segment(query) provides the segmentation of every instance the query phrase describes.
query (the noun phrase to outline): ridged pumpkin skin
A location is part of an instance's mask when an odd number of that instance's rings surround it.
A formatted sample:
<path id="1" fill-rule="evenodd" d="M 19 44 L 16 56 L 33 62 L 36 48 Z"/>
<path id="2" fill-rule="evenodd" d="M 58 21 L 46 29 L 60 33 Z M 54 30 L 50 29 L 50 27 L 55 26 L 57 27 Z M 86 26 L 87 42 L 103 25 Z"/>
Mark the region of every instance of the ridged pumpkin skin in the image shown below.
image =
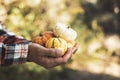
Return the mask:
<path id="1" fill-rule="evenodd" d="M 57 23 L 55 27 L 53 29 L 54 34 L 62 38 L 67 41 L 74 41 L 77 37 L 77 32 L 71 28 L 67 25 L 59 23 Z"/>
<path id="2" fill-rule="evenodd" d="M 39 36 L 34 37 L 32 40 L 33 43 L 37 43 L 43 46 L 45 46 L 45 45 L 47 41 L 48 40 L 53 37 L 54 37 L 54 33 L 50 31 L 45 31 L 47 32 L 44 32 Z"/>
<path id="3" fill-rule="evenodd" d="M 41 36 L 37 36 L 31 40 L 33 41 L 31 42 L 39 44 L 43 46 L 44 46 L 44 44 L 42 40 L 42 37 Z"/>
<path id="4" fill-rule="evenodd" d="M 64 55 L 67 49 L 67 43 L 64 39 L 60 38 L 50 38 L 46 43 L 46 47 L 49 48 L 53 48 L 60 49 L 61 50 L 63 55 Z"/>
<path id="5" fill-rule="evenodd" d="M 42 33 L 41 36 L 46 36 L 48 38 L 55 37 L 54 33 L 51 31 L 46 31 Z"/>

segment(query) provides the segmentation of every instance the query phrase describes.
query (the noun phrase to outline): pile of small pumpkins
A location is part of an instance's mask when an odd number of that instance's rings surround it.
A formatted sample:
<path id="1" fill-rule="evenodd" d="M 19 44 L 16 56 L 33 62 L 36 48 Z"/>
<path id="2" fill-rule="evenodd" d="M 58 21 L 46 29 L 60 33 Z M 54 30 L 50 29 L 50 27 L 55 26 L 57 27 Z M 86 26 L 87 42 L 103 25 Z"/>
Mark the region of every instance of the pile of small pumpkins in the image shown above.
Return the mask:
<path id="1" fill-rule="evenodd" d="M 77 36 L 77 35 L 76 31 L 72 29 L 72 28 L 65 24 L 59 23 L 57 23 L 55 27 L 54 26 L 53 31 L 47 31 L 43 32 L 40 36 L 37 36 L 32 39 L 32 42 L 35 43 L 39 44 L 47 48 L 53 48 L 60 49 L 62 52 L 63 54 L 63 56 L 69 47 L 73 47 L 75 44 L 75 40 Z"/>

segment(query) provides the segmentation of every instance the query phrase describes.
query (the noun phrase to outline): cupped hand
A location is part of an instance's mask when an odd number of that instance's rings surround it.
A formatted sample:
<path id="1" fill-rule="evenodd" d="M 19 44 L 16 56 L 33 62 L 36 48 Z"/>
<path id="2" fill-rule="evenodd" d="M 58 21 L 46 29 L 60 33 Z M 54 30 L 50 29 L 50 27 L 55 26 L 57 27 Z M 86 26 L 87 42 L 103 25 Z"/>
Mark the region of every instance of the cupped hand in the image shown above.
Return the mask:
<path id="1" fill-rule="evenodd" d="M 68 48 L 68 49 L 65 54 L 65 55 L 62 56 L 62 51 L 58 50 L 59 49 L 50 48 L 46 48 L 40 45 L 35 43 L 31 43 L 29 46 L 29 48 L 28 59 L 27 57 L 28 60 L 33 62 L 37 64 L 42 66 L 47 69 L 50 68 L 57 67 L 55 66 L 61 65 L 67 63 L 67 62 L 78 49 L 79 45 L 76 43 L 74 47 L 70 48 Z"/>

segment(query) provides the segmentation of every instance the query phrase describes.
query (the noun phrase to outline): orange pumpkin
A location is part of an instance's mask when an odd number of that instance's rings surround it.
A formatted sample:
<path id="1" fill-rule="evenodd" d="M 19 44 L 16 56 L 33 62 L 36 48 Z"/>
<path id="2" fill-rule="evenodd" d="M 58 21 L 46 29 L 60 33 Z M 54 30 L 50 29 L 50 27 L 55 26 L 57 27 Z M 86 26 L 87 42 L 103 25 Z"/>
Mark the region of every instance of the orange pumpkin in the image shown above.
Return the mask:
<path id="1" fill-rule="evenodd" d="M 42 40 L 42 37 L 41 36 L 37 36 L 31 40 L 33 41 L 31 42 L 39 44 L 43 46 L 44 46 L 44 44 Z"/>
<path id="2" fill-rule="evenodd" d="M 64 55 L 67 49 L 67 43 L 64 39 L 60 38 L 51 38 L 46 42 L 46 46 L 47 48 L 51 48 L 60 49 L 61 50 L 63 55 Z"/>
<path id="3" fill-rule="evenodd" d="M 47 32 L 44 32 L 39 36 L 34 37 L 32 40 L 33 43 L 37 43 L 43 46 L 45 46 L 45 44 L 47 41 L 48 40 L 53 37 L 54 37 L 54 33 L 50 31 L 45 31 Z"/>
<path id="4" fill-rule="evenodd" d="M 51 31 L 46 31 L 44 32 L 40 35 L 45 36 L 48 38 L 54 37 L 55 36 L 53 32 Z"/>

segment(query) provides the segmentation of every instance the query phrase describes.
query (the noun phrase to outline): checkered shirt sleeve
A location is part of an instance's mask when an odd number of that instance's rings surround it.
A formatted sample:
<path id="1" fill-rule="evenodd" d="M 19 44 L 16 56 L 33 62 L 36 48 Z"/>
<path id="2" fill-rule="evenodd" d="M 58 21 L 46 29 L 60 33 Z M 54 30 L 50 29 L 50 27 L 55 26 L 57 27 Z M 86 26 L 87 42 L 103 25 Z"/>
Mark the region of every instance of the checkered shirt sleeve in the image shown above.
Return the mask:
<path id="1" fill-rule="evenodd" d="M 15 34 L 6 29 L 4 25 L 1 23 L 0 24 L 0 66 L 8 66 L 14 64 L 21 64 L 25 63 L 27 58 L 28 52 L 28 45 L 32 42 L 25 40 L 27 39 L 25 39 L 21 37 L 16 36 Z"/>

